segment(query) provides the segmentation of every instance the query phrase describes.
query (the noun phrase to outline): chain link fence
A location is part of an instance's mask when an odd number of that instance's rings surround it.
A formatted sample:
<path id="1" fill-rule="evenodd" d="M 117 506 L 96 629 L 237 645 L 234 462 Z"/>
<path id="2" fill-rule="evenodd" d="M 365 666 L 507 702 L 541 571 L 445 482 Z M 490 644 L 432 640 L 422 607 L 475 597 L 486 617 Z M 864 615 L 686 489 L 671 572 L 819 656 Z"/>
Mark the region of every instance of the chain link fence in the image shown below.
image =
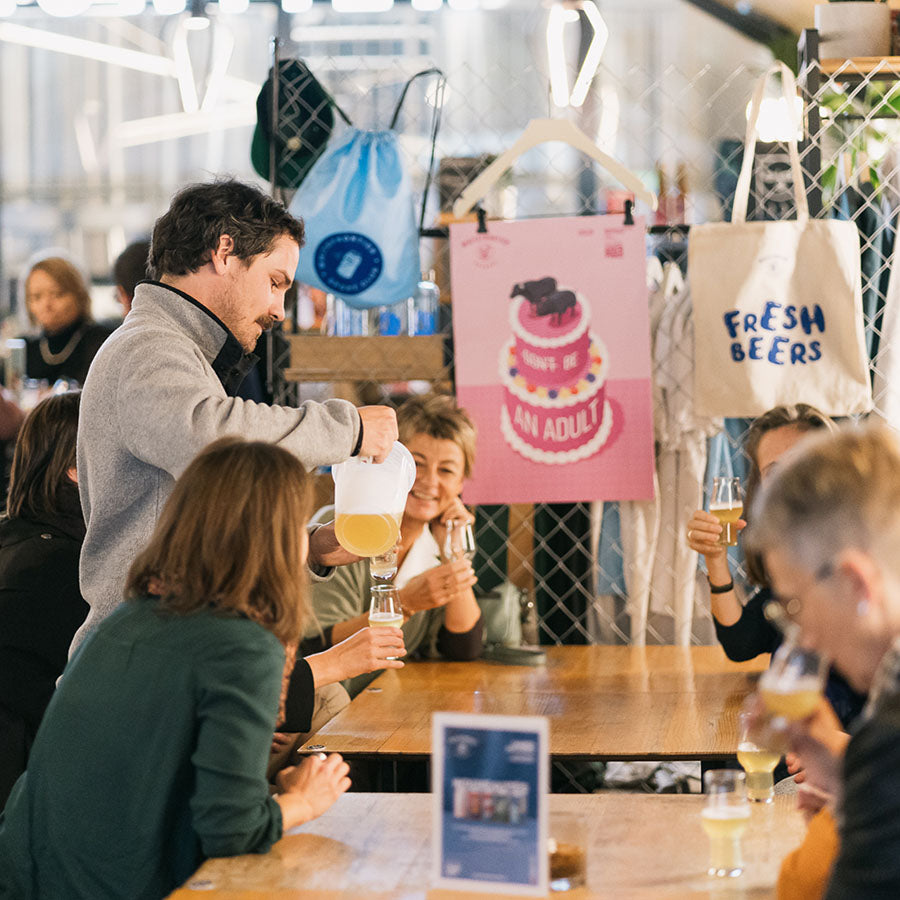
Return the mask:
<path id="1" fill-rule="evenodd" d="M 3 31 L 2 83 L 4 287 L 32 249 L 57 243 L 88 259 L 96 276 L 128 239 L 141 235 L 178 185 L 224 170 L 249 179 L 253 101 L 270 62 L 269 38 L 277 33 L 281 57 L 302 57 L 359 128 L 386 128 L 405 81 L 423 68 L 440 67 L 447 83 L 436 147 L 435 183 L 428 193 L 421 254 L 442 292 L 437 335 L 369 342 L 378 358 L 361 359 L 338 338 L 319 344 L 318 373 L 311 371 L 311 329 L 328 323 L 326 299 L 303 295 L 292 322 L 271 339 L 265 373 L 277 401 L 291 403 L 334 394 L 362 402 L 399 402 L 408 389 L 453 390 L 452 299 L 446 239 L 438 235 L 454 199 L 485 162 L 511 145 L 531 117 L 566 116 L 661 194 L 661 213 L 638 208 L 649 224 L 648 255 L 684 268 L 689 224 L 727 218 L 744 148 L 745 112 L 754 80 L 770 61 L 769 52 L 686 4 L 663 0 L 604 0 L 599 5 L 611 35 L 587 98 L 579 109 L 557 109 L 550 101 L 546 48 L 547 10 L 535 4 L 513 0 L 506 8 L 426 13 L 400 3 L 388 14 L 344 16 L 317 2 L 309 13 L 286 16 L 273 4 L 256 3 L 240 21 L 228 20 L 236 42 L 224 90 L 230 112 L 205 129 L 182 113 L 177 80 L 101 64 L 16 43 Z M 708 642 L 713 639 L 702 575 L 684 545 L 684 523 L 702 500 L 710 448 L 727 447 L 738 475 L 746 421 L 727 420 L 720 434 L 694 433 L 689 446 L 659 444 L 660 499 L 668 505 L 652 558 L 627 544 L 621 522 L 635 511 L 627 504 L 582 503 L 478 508 L 478 570 L 481 591 L 511 590 L 520 598 L 528 642 Z M 819 65 L 814 46 L 806 41 L 799 75 L 805 103 L 802 155 L 815 214 L 851 217 L 860 227 L 867 342 L 878 410 L 893 411 L 892 336 L 886 317 L 900 181 L 897 150 L 898 74 L 886 62 L 860 70 L 851 64 Z M 529 151 L 484 202 L 489 214 L 505 218 L 602 213 L 620 203 L 619 186 L 575 151 L 552 143 Z M 150 54 L 170 54 L 174 24 L 148 14 L 125 21 L 76 19 L 66 24 L 75 37 Z M 420 194 L 426 182 L 437 93 L 432 80 L 412 87 L 398 125 L 405 161 Z M 777 218 L 793 214 L 783 145 L 761 147 L 755 170 L 751 216 Z M 570 84 L 585 50 L 586 23 L 572 21 L 563 35 Z M 656 373 L 677 394 L 689 348 L 677 346 L 670 356 L 656 359 Z M 62 26 L 33 10 L 18 10 L 14 24 L 45 33 Z M 650 590 L 649 612 L 637 608 L 634 594 Z"/>
<path id="2" fill-rule="evenodd" d="M 447 91 L 437 143 L 437 184 L 428 199 L 426 235 L 449 222 L 452 203 L 484 162 L 513 143 L 529 118 L 568 114 L 607 151 L 661 190 L 661 212 L 637 209 L 648 221 L 648 254 L 684 269 L 688 233 L 682 223 L 720 218 L 727 212 L 741 160 L 746 101 L 767 57 L 726 69 L 708 64 L 690 70 L 658 53 L 659 43 L 652 40 L 635 57 L 621 51 L 605 56 L 587 100 L 581 109 L 561 111 L 550 107 L 546 69 L 537 38 L 543 35 L 545 12 L 512 18 L 498 15 L 492 31 L 478 36 L 463 60 L 442 53 L 448 35 L 420 27 L 415 32 L 418 52 L 413 59 L 378 55 L 377 32 L 367 33 L 365 47 L 343 44 L 357 68 L 330 43 L 353 34 L 328 31 L 307 41 L 296 29 L 281 52 L 302 57 L 352 118 L 365 127 L 383 127 L 406 79 L 419 69 L 436 64 L 446 75 Z M 636 625 L 628 584 L 649 579 L 654 562 L 624 548 L 619 526 L 626 504 L 571 503 L 480 507 L 476 510 L 477 568 L 481 592 L 515 591 L 521 603 L 525 641 L 548 644 L 673 642 L 677 639 L 705 644 L 713 640 L 707 601 L 697 587 L 697 560 L 684 545 L 684 526 L 692 511 L 703 503 L 704 471 L 695 472 L 692 493 L 676 483 L 685 460 L 681 447 L 659 448 L 670 457 L 674 481 L 663 479 L 659 492 L 677 500 L 662 523 L 658 543 L 669 547 L 655 574 L 653 613 Z M 547 144 L 524 155 L 506 179 L 484 200 L 489 214 L 504 218 L 601 213 L 621 203 L 619 188 L 603 171 L 570 148 Z M 399 402 L 409 386 L 400 376 L 390 381 L 365 378 L 353 353 L 343 351 L 338 337 L 330 341 L 332 385 L 278 379 L 278 399 L 295 403 L 331 391 L 359 402 Z M 422 240 L 423 268 L 433 270 L 441 291 L 440 336 L 444 350 L 439 371 L 419 372 L 411 389 L 453 390 L 452 299 L 446 239 L 428 236 Z M 420 187 L 426 183 L 434 93 L 412 91 L 400 127 L 409 170 Z M 288 336 L 288 342 L 275 341 L 273 371 L 296 376 L 309 341 Z M 416 365 L 409 339 L 383 339 L 384 369 Z M 782 186 L 777 179 L 756 190 L 758 206 L 777 203 Z M 502 41 L 479 63 L 472 56 L 505 32 L 530 35 L 529 39 Z M 727 439 L 739 470 L 743 422 L 730 425 Z M 691 596 L 686 623 L 683 610 L 677 635 L 673 590 Z M 708 434 L 693 435 L 688 455 L 706 462 Z M 580 57 L 577 33 L 570 40 L 571 80 Z M 658 359 L 657 366 L 680 368 L 680 359 Z M 372 318 L 370 335 L 377 335 L 377 321 Z"/>

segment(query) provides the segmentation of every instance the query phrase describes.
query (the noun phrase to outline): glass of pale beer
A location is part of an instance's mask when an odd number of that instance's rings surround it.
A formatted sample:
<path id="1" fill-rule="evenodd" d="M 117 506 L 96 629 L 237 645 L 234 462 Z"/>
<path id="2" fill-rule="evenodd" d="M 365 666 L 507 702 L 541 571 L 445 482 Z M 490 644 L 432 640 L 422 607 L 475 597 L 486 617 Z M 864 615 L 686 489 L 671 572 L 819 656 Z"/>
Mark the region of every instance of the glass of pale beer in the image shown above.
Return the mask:
<path id="1" fill-rule="evenodd" d="M 702 826 L 710 841 L 710 857 L 708 874 L 717 877 L 736 877 L 742 873 L 744 866 L 741 848 L 741 838 L 748 825 L 750 817 L 750 808 L 747 801 L 744 771 L 735 770 L 709 770 L 704 775 L 706 803 L 702 813 Z"/>
<path id="2" fill-rule="evenodd" d="M 737 758 L 746 775 L 747 798 L 752 802 L 771 803 L 774 797 L 774 780 L 773 773 L 781 757 L 781 753 L 765 745 L 757 728 L 754 728 L 755 718 L 751 713 L 745 712 L 739 715 L 740 731 Z"/>
<path id="3" fill-rule="evenodd" d="M 370 605 L 368 619 L 369 627 L 395 627 L 400 628 L 403 624 L 403 612 L 401 607 L 398 589 L 391 584 L 373 584 L 370 589 Z M 399 657 L 385 657 L 389 659 L 396 659 Z"/>
<path id="4" fill-rule="evenodd" d="M 711 497 L 709 510 L 719 521 L 723 529 L 719 539 L 719 543 L 726 546 L 737 546 L 738 531 L 737 524 L 743 513 L 743 497 L 740 479 L 736 477 L 714 477 L 713 489 Z"/>
<path id="5" fill-rule="evenodd" d="M 763 674 L 759 683 L 759 693 L 768 712 L 774 717 L 781 717 L 790 721 L 802 720 L 814 712 L 821 696 L 827 672 L 827 662 L 816 652 L 786 642 L 780 646 L 773 656 L 770 666 Z"/>

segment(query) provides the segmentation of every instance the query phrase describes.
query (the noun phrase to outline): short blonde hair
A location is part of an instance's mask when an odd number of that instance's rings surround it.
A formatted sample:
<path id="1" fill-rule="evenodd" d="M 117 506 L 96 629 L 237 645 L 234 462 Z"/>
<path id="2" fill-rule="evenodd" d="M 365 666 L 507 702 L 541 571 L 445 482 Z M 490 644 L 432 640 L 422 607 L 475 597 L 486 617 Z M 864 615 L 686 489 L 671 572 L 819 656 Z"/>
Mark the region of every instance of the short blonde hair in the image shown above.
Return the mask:
<path id="1" fill-rule="evenodd" d="M 164 507 L 148 546 L 135 560 L 127 577 L 126 596 L 146 595 L 155 584 L 163 590 L 159 608 L 174 615 L 186 615 L 211 606 L 224 614 L 245 615 L 268 629 L 285 644 L 300 640 L 308 608 L 301 539 L 311 508 L 310 479 L 300 461 L 286 450 L 271 444 L 230 437 L 213 442 L 193 460 L 177 482 Z"/>
<path id="2" fill-rule="evenodd" d="M 851 546 L 873 553 L 882 562 L 900 571 L 900 447 L 893 431 L 880 423 L 861 426 L 843 426 L 835 434 L 821 433 L 807 437 L 785 459 L 761 487 L 748 530 L 748 544 L 758 554 L 782 547 L 798 562 L 813 570 Z"/>
<path id="3" fill-rule="evenodd" d="M 453 397 L 441 394 L 414 395 L 405 401 L 397 410 L 399 438 L 402 443 L 407 443 L 409 439 L 418 434 L 425 434 L 436 439 L 453 441 L 462 450 L 464 461 L 464 477 L 470 477 L 475 458 L 476 440 L 476 429 L 467 412 L 457 406 Z"/>
<path id="4" fill-rule="evenodd" d="M 55 281 L 60 291 L 74 295 L 79 318 L 91 320 L 91 300 L 88 287 L 81 273 L 75 265 L 65 258 L 59 257 L 46 257 L 33 264 L 29 270 L 25 280 L 25 294 L 26 308 L 31 323 L 35 322 L 28 306 L 28 283 L 32 274 L 36 271 L 42 271 Z"/>

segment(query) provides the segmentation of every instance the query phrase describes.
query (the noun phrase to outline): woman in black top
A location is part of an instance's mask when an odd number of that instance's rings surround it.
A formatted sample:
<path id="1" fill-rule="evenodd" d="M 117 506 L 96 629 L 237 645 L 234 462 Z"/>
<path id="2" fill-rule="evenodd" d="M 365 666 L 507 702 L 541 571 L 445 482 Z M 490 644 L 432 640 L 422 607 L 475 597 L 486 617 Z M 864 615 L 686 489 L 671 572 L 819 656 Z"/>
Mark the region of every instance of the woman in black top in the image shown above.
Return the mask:
<path id="1" fill-rule="evenodd" d="M 75 466 L 76 438 L 80 393 L 70 392 L 46 398 L 27 416 L 18 437 L 13 458 L 7 514 L 0 522 L 0 809 L 14 781 L 25 769 L 28 753 L 57 680 L 65 666 L 72 637 L 89 610 L 79 591 L 78 564 L 85 527 L 79 500 Z"/>
<path id="2" fill-rule="evenodd" d="M 752 554 L 747 554 L 746 566 L 750 581 L 758 588 L 743 605 L 729 567 L 726 547 L 718 542 L 722 527 L 712 513 L 697 509 L 688 523 L 687 537 L 689 546 L 705 558 L 711 594 L 711 610 L 718 639 L 730 660 L 737 661 L 749 660 L 762 653 L 773 653 L 782 641 L 782 634 L 764 615 L 765 606 L 773 597 L 760 561 Z M 815 408 L 805 404 L 775 407 L 754 420 L 747 434 L 744 451 L 749 463 L 744 505 L 745 514 L 751 508 L 760 484 L 777 464 L 779 459 L 810 431 L 835 428 L 833 422 Z M 854 691 L 836 671 L 831 669 L 825 691 L 843 725 L 847 727 L 863 708 L 865 698 Z M 739 520 L 739 530 L 746 525 L 746 520 Z"/>
<path id="3" fill-rule="evenodd" d="M 111 332 L 108 328 L 93 321 L 91 317 L 91 303 L 88 289 L 78 269 L 69 261 L 60 257 L 47 257 L 33 264 L 25 280 L 25 302 L 30 320 L 41 329 L 40 335 L 26 337 L 26 378 L 45 379 L 51 384 L 61 378 L 73 380 L 82 386 L 94 356 Z"/>

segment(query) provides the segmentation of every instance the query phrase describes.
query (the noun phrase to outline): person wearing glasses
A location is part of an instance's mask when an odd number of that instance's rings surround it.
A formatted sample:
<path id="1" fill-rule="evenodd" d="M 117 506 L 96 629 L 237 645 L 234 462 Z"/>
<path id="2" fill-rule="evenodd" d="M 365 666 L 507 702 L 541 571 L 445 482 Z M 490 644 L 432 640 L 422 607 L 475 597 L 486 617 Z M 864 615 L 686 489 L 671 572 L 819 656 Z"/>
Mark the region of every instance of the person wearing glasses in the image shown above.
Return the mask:
<path id="1" fill-rule="evenodd" d="M 828 721 L 826 707 L 790 729 L 792 747 L 804 766 L 808 783 L 835 798 L 839 845 L 825 892 L 827 900 L 897 898 L 900 894 L 900 685 L 900 481 L 900 445 L 894 432 L 878 424 L 811 437 L 780 463 L 777 471 L 763 484 L 748 535 L 751 548 L 760 555 L 773 590 L 798 626 L 800 643 L 829 658 L 855 690 L 870 697 L 849 738 Z"/>

